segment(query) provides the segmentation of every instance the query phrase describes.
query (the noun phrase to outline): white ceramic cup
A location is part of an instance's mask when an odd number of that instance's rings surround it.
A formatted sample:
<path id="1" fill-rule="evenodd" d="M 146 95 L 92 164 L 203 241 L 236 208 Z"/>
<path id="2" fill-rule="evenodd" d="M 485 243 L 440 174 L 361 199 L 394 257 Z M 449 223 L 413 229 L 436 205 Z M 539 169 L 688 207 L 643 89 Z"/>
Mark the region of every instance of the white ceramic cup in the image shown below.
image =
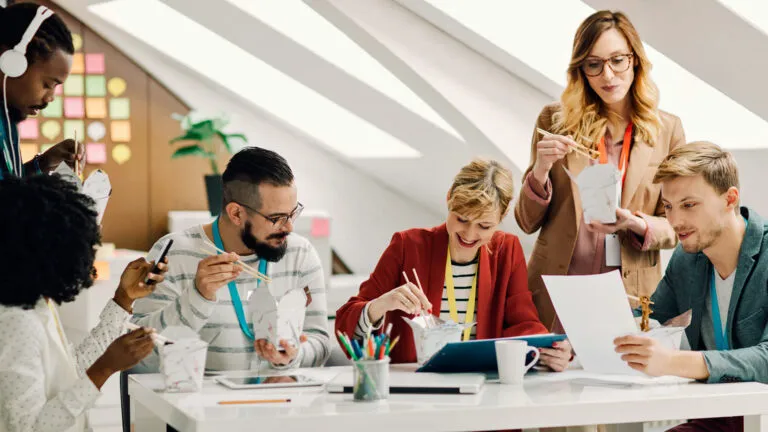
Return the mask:
<path id="1" fill-rule="evenodd" d="M 539 359 L 540 354 L 537 348 L 528 346 L 527 342 L 516 340 L 504 340 L 495 342 L 495 346 L 499 377 L 502 384 L 522 384 L 524 375 Z M 534 354 L 533 360 L 528 364 L 524 363 L 529 352 Z"/>

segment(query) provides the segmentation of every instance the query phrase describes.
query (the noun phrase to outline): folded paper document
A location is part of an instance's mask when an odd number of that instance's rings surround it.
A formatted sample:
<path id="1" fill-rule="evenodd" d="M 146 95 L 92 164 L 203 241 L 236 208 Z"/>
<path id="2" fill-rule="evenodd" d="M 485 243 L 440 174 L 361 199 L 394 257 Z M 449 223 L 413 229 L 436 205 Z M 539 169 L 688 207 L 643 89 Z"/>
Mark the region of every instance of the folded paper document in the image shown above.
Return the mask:
<path id="1" fill-rule="evenodd" d="M 690 316 L 682 315 L 671 322 L 672 326 L 661 326 L 655 323 L 648 332 L 640 332 L 638 324 L 633 316 L 619 271 L 614 271 L 609 273 L 583 276 L 542 276 L 557 313 L 573 347 L 585 371 L 605 374 L 646 375 L 630 368 L 615 350 L 614 339 L 631 334 L 642 334 L 660 341 L 665 345 L 673 349 L 679 349 L 685 328 L 690 322 Z"/>

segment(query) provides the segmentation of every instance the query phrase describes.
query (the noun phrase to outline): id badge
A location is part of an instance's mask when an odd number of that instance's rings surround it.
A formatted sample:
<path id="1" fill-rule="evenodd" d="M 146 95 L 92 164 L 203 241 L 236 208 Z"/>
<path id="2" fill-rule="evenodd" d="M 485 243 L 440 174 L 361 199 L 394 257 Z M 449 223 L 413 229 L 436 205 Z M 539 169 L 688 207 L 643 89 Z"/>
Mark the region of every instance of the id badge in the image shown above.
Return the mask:
<path id="1" fill-rule="evenodd" d="M 621 266 L 621 246 L 619 238 L 617 234 L 606 234 L 605 239 L 605 254 L 606 266 L 611 267 L 617 267 Z"/>

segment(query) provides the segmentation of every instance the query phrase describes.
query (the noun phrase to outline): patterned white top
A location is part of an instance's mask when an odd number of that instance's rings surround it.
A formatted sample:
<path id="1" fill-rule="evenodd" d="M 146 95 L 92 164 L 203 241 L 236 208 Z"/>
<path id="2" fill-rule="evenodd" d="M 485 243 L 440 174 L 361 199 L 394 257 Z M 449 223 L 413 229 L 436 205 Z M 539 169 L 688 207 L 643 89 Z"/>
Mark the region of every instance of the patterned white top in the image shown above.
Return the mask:
<path id="1" fill-rule="evenodd" d="M 80 432 L 86 430 L 86 412 L 100 395 L 99 391 L 88 377 L 85 372 L 116 338 L 121 335 L 128 313 L 110 299 L 100 316 L 100 322 L 77 348 L 73 349 L 66 338 L 62 341 L 56 326 L 58 314 L 54 317 L 44 300 L 40 300 L 34 309 L 25 310 L 19 307 L 0 306 L 0 432 Z"/>
<path id="2" fill-rule="evenodd" d="M 215 370 L 242 370 L 260 367 L 259 360 L 255 354 L 253 344 L 242 332 L 226 285 L 217 291 L 217 301 L 209 301 L 200 294 L 194 285 L 198 263 L 207 256 L 200 251 L 204 244 L 212 245 L 202 227 L 198 225 L 181 232 L 166 235 L 153 246 L 151 254 L 157 254 L 170 237 L 174 242 L 168 254 L 169 268 L 164 281 L 148 296 L 135 302 L 132 321 L 139 325 L 152 327 L 160 331 L 169 326 L 186 326 L 199 333 L 201 339 L 209 344 L 205 368 Z M 272 279 L 271 286 L 283 291 L 308 287 L 312 300 L 306 310 L 303 331 L 308 340 L 300 345 L 299 353 L 292 363 L 283 367 L 271 364 L 272 368 L 285 368 L 322 366 L 330 355 L 330 339 L 327 327 L 327 307 L 323 272 L 319 256 L 308 240 L 296 234 L 287 236 L 287 252 L 279 262 L 268 263 L 267 274 Z M 254 277 L 243 272 L 235 282 L 245 312 L 247 325 L 252 326 L 253 318 L 248 312 L 251 293 L 258 289 L 265 289 L 265 285 L 259 285 Z M 142 369 L 146 371 L 157 370 L 160 364 L 156 348 L 154 353 L 142 362 Z M 241 256 L 241 260 L 255 268 L 258 266 L 258 255 Z"/>

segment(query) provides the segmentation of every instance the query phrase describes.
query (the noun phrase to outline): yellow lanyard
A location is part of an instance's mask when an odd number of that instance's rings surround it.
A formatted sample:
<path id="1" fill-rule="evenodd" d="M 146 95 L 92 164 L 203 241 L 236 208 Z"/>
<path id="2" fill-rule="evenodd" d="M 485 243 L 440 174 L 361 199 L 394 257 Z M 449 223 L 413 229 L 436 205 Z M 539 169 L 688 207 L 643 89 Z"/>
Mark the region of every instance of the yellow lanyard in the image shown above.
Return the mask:
<path id="1" fill-rule="evenodd" d="M 445 283 L 447 292 L 450 316 L 454 322 L 459 323 L 458 311 L 457 310 L 454 284 L 452 270 L 452 265 L 450 253 L 448 249 L 445 273 Z M 472 323 L 474 314 L 476 297 L 477 281 L 477 270 L 476 271 L 472 282 L 470 294 L 465 315 L 465 323 L 468 324 Z M 464 330 L 462 340 L 469 340 L 471 332 L 471 327 Z M 479 268 L 479 261 L 478 263 L 477 269 Z"/>

